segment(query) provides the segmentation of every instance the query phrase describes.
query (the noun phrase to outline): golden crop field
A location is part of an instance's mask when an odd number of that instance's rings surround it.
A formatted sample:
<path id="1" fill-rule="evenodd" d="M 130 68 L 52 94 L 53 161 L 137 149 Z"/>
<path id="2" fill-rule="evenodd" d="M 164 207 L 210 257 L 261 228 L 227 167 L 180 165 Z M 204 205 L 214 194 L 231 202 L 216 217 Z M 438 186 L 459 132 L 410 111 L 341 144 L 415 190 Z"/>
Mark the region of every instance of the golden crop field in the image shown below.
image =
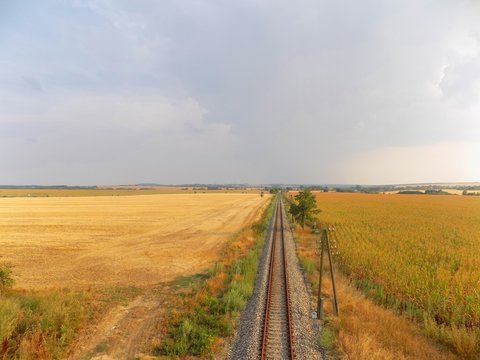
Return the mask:
<path id="1" fill-rule="evenodd" d="M 131 188 L 101 188 L 97 189 L 0 189 L 0 197 L 69 197 L 102 196 L 118 196 L 141 195 L 148 195 L 170 193 L 183 193 L 188 191 L 177 188 L 146 189 Z"/>
<path id="2" fill-rule="evenodd" d="M 132 186 L 117 186 L 113 187 L 99 187 L 96 189 L 4 189 L 0 188 L 0 197 L 63 197 L 108 196 L 130 196 L 143 195 L 166 194 L 179 194 L 212 193 L 254 193 L 258 194 L 262 191 L 256 188 L 240 189 L 228 189 L 209 190 L 204 188 L 180 187 L 168 187 L 152 186 L 148 187 Z"/>
<path id="3" fill-rule="evenodd" d="M 378 302 L 398 310 L 424 323 L 427 334 L 438 340 L 455 348 L 458 353 L 468 358 L 479 354 L 480 337 L 480 198 L 456 196 L 380 195 L 336 193 L 315 193 L 318 205 L 322 211 L 318 216 L 322 225 L 335 225 L 338 250 L 337 260 L 345 272 L 356 280 L 356 284 Z"/>
<path id="4" fill-rule="evenodd" d="M 66 287 L 78 288 L 91 286 L 128 285 L 142 286 L 171 280 L 180 275 L 190 275 L 206 269 L 218 258 L 226 243 L 234 233 L 260 216 L 270 200 L 269 194 L 262 197 L 258 194 L 162 194 L 164 195 L 98 197 L 0 198 L 0 261 L 12 264 L 17 287 L 35 289 Z"/>

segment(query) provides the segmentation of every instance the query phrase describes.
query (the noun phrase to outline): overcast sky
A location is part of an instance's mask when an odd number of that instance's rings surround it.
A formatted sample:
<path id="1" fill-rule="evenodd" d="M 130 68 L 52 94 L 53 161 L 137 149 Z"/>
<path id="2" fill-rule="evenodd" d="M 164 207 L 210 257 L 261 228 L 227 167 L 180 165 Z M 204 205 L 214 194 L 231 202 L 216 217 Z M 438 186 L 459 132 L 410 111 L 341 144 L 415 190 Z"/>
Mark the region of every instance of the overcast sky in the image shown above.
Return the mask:
<path id="1" fill-rule="evenodd" d="M 480 181 L 480 4 L 477 0 L 335 1 L 327 0 L 203 1 L 23 0 L 0 0 L 0 184 L 111 184 L 149 182 L 166 183 L 388 183 L 464 181 Z"/>

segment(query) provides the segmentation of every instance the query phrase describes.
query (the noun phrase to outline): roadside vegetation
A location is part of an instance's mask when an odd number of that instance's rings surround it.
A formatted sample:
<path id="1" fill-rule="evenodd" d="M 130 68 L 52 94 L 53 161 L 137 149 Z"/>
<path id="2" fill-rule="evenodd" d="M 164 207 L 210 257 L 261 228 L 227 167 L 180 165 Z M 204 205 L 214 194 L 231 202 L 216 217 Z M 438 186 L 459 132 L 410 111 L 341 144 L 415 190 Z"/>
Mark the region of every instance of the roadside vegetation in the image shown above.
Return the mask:
<path id="1" fill-rule="evenodd" d="M 184 294 L 180 302 L 171 313 L 166 335 L 155 351 L 156 355 L 177 356 L 211 356 L 221 350 L 225 338 L 232 336 L 240 314 L 253 292 L 259 262 L 262 252 L 266 233 L 273 211 L 274 197 L 259 221 L 234 235 L 221 259 L 211 270 Z"/>
<path id="2" fill-rule="evenodd" d="M 66 358 L 78 332 L 89 322 L 96 321 L 113 305 L 125 302 L 134 297 L 139 290 L 135 288 L 107 288 L 100 291 L 84 291 L 62 290 L 37 292 L 11 289 L 14 283 L 12 268 L 3 262 L 0 266 L 0 359 L 16 358 L 21 359 L 55 359 Z"/>
<path id="3" fill-rule="evenodd" d="M 2 345 L 0 351 L 0 358 L 16 358 L 27 359 L 50 358 L 62 358 L 66 356 L 68 348 L 80 326 L 85 321 L 85 299 L 82 295 L 69 292 L 42 295 L 28 294 L 17 294 L 1 298 L 0 303 L 0 336 L 2 340 Z"/>
<path id="4" fill-rule="evenodd" d="M 355 313 L 358 318 L 375 304 L 389 308 L 420 329 L 423 335 L 435 340 L 438 345 L 452 350 L 460 357 L 466 359 L 480 359 L 480 296 L 478 285 L 480 281 L 480 260 L 477 255 L 480 250 L 480 204 L 476 198 L 454 197 L 391 195 L 379 195 L 316 193 L 316 198 L 322 210 L 316 227 L 334 226 L 336 230 L 336 262 L 344 276 L 345 289 L 339 300 L 341 313 L 339 323 L 332 319 L 331 324 L 336 324 L 339 337 L 338 345 L 341 352 L 348 348 L 345 338 L 348 332 L 348 313 Z M 307 272 L 315 267 L 317 255 L 310 231 L 297 228 L 300 258 Z M 363 302 L 346 286 L 352 284 L 370 299 L 370 306 L 358 305 Z M 389 332 L 390 336 L 381 347 L 388 349 L 395 344 L 396 327 L 390 326 Z M 393 321 L 387 321 L 383 315 L 378 315 L 377 327 L 381 328 Z M 414 358 L 438 358 L 432 355 L 416 354 Z M 315 290 L 316 276 L 312 275 L 311 281 Z M 426 347 L 413 342 L 412 345 L 421 349 Z M 351 304 L 356 303 L 355 308 L 345 306 L 346 302 Z M 446 357 L 449 352 L 444 350 L 442 354 Z"/>

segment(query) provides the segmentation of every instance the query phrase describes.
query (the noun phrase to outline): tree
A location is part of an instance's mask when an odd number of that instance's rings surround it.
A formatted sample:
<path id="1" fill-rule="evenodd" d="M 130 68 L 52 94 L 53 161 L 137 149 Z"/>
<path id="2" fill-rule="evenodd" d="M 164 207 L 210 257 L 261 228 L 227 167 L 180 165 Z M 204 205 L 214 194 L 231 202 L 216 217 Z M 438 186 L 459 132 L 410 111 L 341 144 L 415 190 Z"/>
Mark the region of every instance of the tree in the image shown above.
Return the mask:
<path id="1" fill-rule="evenodd" d="M 298 193 L 295 197 L 296 202 L 292 202 L 289 211 L 294 219 L 296 221 L 304 228 L 306 221 L 312 221 L 315 219 L 315 215 L 321 211 L 317 207 L 317 203 L 315 198 L 310 190 L 303 190 Z"/>

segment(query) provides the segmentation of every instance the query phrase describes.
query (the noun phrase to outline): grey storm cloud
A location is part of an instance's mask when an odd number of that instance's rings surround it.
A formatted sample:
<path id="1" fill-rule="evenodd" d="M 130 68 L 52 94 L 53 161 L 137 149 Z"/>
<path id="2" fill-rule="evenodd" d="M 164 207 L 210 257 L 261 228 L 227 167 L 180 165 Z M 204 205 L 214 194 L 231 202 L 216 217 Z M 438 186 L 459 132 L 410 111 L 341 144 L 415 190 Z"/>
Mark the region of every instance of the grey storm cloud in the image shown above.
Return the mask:
<path id="1" fill-rule="evenodd" d="M 207 182 L 388 182 L 446 180 L 475 180 L 476 145 L 480 136 L 480 6 L 474 1 L 302 1 L 245 1 L 241 2 L 64 0 L 40 5 L 33 1 L 7 7 L 1 14 L 0 37 L 0 151 L 5 170 L 0 175 L 0 183 L 110 183 L 152 181 L 167 183 Z M 447 179 L 431 165 L 436 150 L 447 148 L 461 160 L 451 157 L 458 178 Z M 407 159 L 413 152 L 421 162 L 412 166 Z M 390 166 L 385 154 L 390 154 L 396 164 Z M 38 142 L 25 144 L 25 138 L 36 138 Z M 26 89 L 18 82 L 19 78 L 30 87 Z"/>

